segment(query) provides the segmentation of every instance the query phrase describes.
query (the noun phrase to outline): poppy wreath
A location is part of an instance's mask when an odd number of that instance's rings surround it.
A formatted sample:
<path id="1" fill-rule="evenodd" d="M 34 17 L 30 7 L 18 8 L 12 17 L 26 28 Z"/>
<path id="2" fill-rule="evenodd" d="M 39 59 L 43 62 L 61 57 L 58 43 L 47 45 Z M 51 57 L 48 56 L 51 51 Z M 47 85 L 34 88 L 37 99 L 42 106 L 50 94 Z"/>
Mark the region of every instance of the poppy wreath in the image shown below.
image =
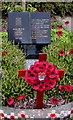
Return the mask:
<path id="1" fill-rule="evenodd" d="M 45 61 L 40 61 L 42 62 L 38 61 L 33 64 L 35 65 L 31 65 L 29 69 L 30 70 L 26 70 L 25 77 L 25 79 L 28 83 L 29 84 L 33 87 L 33 89 L 40 91 L 42 91 L 46 89 L 47 90 L 51 89 L 52 88 L 56 85 L 56 81 L 57 81 L 59 77 L 58 70 L 57 71 L 56 66 L 49 63 Z"/>
<path id="2" fill-rule="evenodd" d="M 32 64 L 28 70 L 19 70 L 19 72 L 18 76 L 20 77 L 24 77 L 24 78 L 28 83 L 29 84 L 33 87 L 33 89 L 40 91 L 49 90 L 55 86 L 56 85 L 56 81 L 60 78 L 58 77 L 63 77 L 64 75 L 64 71 L 62 70 L 57 70 L 57 66 L 55 65 L 50 64 L 52 63 L 46 62 L 46 58 L 44 58 L 48 55 L 45 53 L 40 53 L 39 56 L 39 61 L 33 63 L 35 64 L 33 66 Z"/>
<path id="3" fill-rule="evenodd" d="M 44 90 L 49 90 L 55 86 L 56 85 L 56 81 L 57 81 L 59 77 L 63 77 L 64 75 L 64 70 L 57 70 L 57 66 L 55 65 L 50 64 L 52 63 L 46 62 L 47 54 L 45 53 L 39 53 L 39 61 L 35 62 L 33 66 L 32 64 L 28 70 L 19 70 L 18 77 L 24 77 L 24 78 L 28 83 L 29 84 L 33 87 L 33 89 L 37 90 L 36 104 L 36 108 L 42 108 L 43 106 L 43 96 Z M 40 95 L 40 99 L 39 97 Z"/>

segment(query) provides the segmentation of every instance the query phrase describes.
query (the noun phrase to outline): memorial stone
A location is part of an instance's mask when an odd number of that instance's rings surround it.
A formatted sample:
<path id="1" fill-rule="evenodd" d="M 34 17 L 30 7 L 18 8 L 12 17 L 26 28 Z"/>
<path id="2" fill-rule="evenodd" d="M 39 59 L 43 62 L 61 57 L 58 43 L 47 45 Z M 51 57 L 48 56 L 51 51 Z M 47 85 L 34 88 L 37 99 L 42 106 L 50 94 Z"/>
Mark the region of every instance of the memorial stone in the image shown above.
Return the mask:
<path id="1" fill-rule="evenodd" d="M 50 38 L 50 13 L 48 12 L 9 12 L 8 15 L 8 26 L 9 40 L 14 40 L 16 44 L 17 43 L 20 43 L 18 44 L 23 45 L 24 50 L 27 56 L 28 55 L 35 55 L 39 53 L 38 48 L 40 51 L 40 45 L 46 45 L 51 43 Z"/>

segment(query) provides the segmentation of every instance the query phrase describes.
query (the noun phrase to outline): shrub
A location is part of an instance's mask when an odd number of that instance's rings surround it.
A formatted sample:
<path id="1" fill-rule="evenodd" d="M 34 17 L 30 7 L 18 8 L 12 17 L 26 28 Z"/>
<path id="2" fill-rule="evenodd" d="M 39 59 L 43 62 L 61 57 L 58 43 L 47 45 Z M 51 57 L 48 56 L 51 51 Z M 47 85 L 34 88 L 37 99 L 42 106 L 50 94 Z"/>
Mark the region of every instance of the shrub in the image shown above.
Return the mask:
<path id="1" fill-rule="evenodd" d="M 58 15 L 62 17 L 67 16 L 73 16 L 72 12 L 73 13 L 72 7 L 73 9 L 73 4 L 70 2 L 29 2 L 26 4 L 31 4 L 35 9 L 36 7 L 39 11 L 46 12 L 50 12 L 51 14 L 51 16 Z"/>
<path id="2" fill-rule="evenodd" d="M 7 105 L 6 101 L 7 101 L 8 98 L 14 96 L 12 97 L 16 97 L 15 98 L 23 94 L 31 94 L 32 92 L 31 86 L 28 85 L 24 79 L 25 78 L 18 78 L 18 70 L 26 69 L 25 68 L 25 56 L 23 52 L 19 49 L 19 45 L 15 45 L 13 44 L 9 41 L 8 40 L 8 35 L 7 33 L 0 33 L 0 37 L 1 35 L 2 34 L 2 53 L 7 52 L 7 54 L 3 55 L 2 56 L 2 103 L 3 105 Z"/>
<path id="3" fill-rule="evenodd" d="M 22 3 L 20 2 L 2 2 L 2 15 L 4 16 L 8 14 L 8 12 L 23 12 L 23 10 Z"/>
<path id="4" fill-rule="evenodd" d="M 56 87 L 49 91 L 46 91 L 46 94 L 50 93 L 48 94 L 51 96 L 55 96 L 53 97 L 61 95 L 62 96 L 65 98 L 66 98 L 70 101 L 73 101 L 73 96 L 72 92 L 69 92 L 69 93 L 65 91 L 61 92 L 63 91 L 59 91 L 58 87 L 59 85 L 63 85 L 68 84 L 73 85 L 73 72 L 72 74 L 73 70 L 73 54 L 69 54 L 63 55 L 65 56 L 59 56 L 59 50 L 64 50 L 67 54 L 69 52 L 69 49 L 73 48 L 73 44 L 70 40 L 67 44 L 67 42 L 59 41 L 55 41 L 57 42 L 52 42 L 51 44 L 46 47 L 44 47 L 42 51 L 43 51 L 43 52 L 48 54 L 47 61 L 51 63 L 52 64 L 56 65 L 57 67 L 57 69 L 64 69 L 65 73 L 65 75 L 62 79 L 62 76 L 57 82 Z"/>
<path id="5" fill-rule="evenodd" d="M 69 41 L 73 42 L 73 31 L 69 31 L 65 30 L 66 29 L 62 26 L 64 28 L 60 29 L 59 30 L 58 25 L 61 25 L 61 22 L 57 21 L 58 22 L 51 23 L 51 28 L 52 26 L 51 33 L 51 41 L 53 42 L 54 40 L 54 42 L 58 41 L 69 42 Z M 57 33 L 58 31 L 62 31 L 62 36 L 58 36 Z M 67 27 L 68 27 L 68 26 L 67 25 Z"/>

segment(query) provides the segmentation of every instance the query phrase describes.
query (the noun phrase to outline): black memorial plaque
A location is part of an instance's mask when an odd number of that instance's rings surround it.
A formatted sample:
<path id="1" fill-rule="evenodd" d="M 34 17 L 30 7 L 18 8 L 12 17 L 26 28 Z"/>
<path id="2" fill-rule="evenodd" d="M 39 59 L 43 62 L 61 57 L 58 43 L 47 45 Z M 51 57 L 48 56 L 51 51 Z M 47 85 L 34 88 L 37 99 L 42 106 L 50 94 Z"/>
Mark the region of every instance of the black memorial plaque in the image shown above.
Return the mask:
<path id="1" fill-rule="evenodd" d="M 43 44 L 47 44 L 51 43 L 50 38 L 50 13 L 48 12 L 9 12 L 8 15 L 8 26 L 9 40 L 13 40 L 18 43 L 19 42 L 20 44 L 29 45 Z"/>

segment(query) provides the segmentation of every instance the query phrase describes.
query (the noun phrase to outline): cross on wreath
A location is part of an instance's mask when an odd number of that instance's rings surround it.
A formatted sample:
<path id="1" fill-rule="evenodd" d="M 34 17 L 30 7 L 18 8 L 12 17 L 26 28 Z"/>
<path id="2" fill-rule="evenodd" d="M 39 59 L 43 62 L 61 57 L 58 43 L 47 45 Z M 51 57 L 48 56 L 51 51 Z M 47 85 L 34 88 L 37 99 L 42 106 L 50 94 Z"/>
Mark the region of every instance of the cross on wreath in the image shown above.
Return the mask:
<path id="1" fill-rule="evenodd" d="M 57 66 L 55 65 L 50 64 L 52 63 L 46 62 L 47 56 L 47 54 L 45 53 L 39 53 L 39 61 L 33 63 L 35 64 L 33 66 L 32 64 L 28 70 L 19 70 L 18 73 L 18 77 L 24 77 L 24 78 L 28 83 L 29 84 L 33 87 L 33 89 L 37 90 L 36 101 L 36 108 L 42 108 L 43 106 L 43 102 L 44 92 L 45 88 L 46 90 L 50 90 L 52 88 L 56 85 L 56 81 L 60 78 L 58 77 L 63 77 L 64 75 L 64 70 L 57 70 Z"/>

